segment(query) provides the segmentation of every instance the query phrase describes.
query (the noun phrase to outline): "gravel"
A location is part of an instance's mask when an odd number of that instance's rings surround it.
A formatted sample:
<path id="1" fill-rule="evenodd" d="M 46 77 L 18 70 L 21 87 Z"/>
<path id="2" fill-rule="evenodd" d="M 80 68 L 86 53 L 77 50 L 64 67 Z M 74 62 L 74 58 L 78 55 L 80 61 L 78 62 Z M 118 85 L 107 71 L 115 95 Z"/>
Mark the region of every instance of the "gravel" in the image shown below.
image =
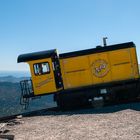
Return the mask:
<path id="1" fill-rule="evenodd" d="M 6 125 L 5 129 L 10 131 L 8 131 L 7 135 L 13 135 L 15 136 L 15 140 L 140 140 L 140 103 L 134 103 L 132 104 L 127 104 L 109 107 L 105 107 L 96 109 L 85 109 L 66 112 L 43 112 L 35 115 L 35 116 L 19 118 L 13 121 L 12 125 Z"/>

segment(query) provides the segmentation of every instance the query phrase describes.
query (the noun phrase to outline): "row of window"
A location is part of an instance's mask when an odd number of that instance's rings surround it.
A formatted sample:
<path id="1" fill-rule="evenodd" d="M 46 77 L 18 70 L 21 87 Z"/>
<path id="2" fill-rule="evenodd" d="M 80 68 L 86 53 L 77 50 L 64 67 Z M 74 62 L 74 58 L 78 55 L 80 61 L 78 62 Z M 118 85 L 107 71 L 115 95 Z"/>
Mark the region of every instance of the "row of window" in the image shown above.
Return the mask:
<path id="1" fill-rule="evenodd" d="M 42 62 L 44 63 L 40 63 L 34 64 L 33 68 L 34 66 L 34 71 L 35 75 L 42 75 L 50 73 L 50 67 L 48 62 Z"/>

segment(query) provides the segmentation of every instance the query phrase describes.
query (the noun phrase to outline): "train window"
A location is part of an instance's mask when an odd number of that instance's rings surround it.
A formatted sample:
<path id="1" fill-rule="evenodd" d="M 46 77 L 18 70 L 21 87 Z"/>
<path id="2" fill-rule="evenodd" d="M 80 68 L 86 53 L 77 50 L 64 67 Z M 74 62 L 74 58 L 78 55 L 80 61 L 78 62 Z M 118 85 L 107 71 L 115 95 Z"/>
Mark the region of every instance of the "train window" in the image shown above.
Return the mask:
<path id="1" fill-rule="evenodd" d="M 40 63 L 34 64 L 34 71 L 35 75 L 41 75 L 45 74 L 50 73 L 50 67 L 48 62 L 42 62 L 44 63 Z"/>

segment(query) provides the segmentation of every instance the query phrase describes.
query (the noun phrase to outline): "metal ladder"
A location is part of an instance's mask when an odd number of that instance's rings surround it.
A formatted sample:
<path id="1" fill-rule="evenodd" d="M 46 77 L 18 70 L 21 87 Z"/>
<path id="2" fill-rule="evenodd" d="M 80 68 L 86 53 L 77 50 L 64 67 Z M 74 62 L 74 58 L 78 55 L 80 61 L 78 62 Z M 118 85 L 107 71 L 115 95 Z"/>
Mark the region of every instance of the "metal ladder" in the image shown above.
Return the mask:
<path id="1" fill-rule="evenodd" d="M 32 81 L 31 79 L 29 80 L 24 80 L 20 81 L 21 93 L 20 104 L 24 106 L 22 107 L 25 109 L 27 109 L 29 105 L 30 98 L 34 96 L 33 92 L 33 88 Z"/>

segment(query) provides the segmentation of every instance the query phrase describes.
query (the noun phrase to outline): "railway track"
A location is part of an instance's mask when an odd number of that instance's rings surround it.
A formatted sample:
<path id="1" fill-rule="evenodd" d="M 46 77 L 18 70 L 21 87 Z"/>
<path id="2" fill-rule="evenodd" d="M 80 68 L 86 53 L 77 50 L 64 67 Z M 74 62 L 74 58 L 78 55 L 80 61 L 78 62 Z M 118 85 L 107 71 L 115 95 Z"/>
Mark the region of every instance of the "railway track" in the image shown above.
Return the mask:
<path id="1" fill-rule="evenodd" d="M 53 108 L 42 109 L 34 111 L 32 111 L 24 113 L 17 114 L 3 117 L 0 118 L 0 123 L 10 121 L 8 120 L 12 120 L 20 117 L 25 117 L 34 116 L 42 113 L 43 115 L 43 112 L 56 111 L 57 112 L 61 110 L 57 107 L 51 107 Z M 126 100 L 121 101 L 113 103 L 107 104 L 104 106 L 108 106 L 115 105 L 124 104 L 133 103 L 140 102 L 140 97 L 136 99 Z M 85 106 L 84 108 L 83 107 L 79 107 L 75 109 L 83 109 L 81 108 L 85 109 L 86 108 L 91 108 L 91 106 Z M 68 111 L 70 111 L 74 110 L 74 108 L 72 108 Z M 65 110 L 63 111 L 67 111 L 69 110 Z"/>
<path id="2" fill-rule="evenodd" d="M 10 120 L 15 119 L 21 116 L 21 117 L 25 117 L 34 115 L 39 113 L 40 112 L 52 111 L 56 111 L 59 109 L 57 107 L 53 107 L 53 108 L 42 109 L 28 112 L 24 113 L 17 114 L 3 117 L 0 118 L 0 124 L 2 122 L 6 122 Z"/>

